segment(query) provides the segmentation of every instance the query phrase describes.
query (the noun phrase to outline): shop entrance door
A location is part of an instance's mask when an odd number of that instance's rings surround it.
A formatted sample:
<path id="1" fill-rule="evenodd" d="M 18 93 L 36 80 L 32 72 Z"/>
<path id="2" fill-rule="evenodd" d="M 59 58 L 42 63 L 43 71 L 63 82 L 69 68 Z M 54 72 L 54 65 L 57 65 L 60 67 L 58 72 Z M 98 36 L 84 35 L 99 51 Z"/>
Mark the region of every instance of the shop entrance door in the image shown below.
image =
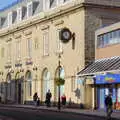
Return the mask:
<path id="1" fill-rule="evenodd" d="M 19 83 L 18 86 L 18 103 L 21 104 L 21 83 Z"/>
<path id="2" fill-rule="evenodd" d="M 104 104 L 104 91 L 105 93 L 104 88 L 99 88 L 98 91 L 98 105 L 99 109 L 104 109 L 105 105 Z"/>

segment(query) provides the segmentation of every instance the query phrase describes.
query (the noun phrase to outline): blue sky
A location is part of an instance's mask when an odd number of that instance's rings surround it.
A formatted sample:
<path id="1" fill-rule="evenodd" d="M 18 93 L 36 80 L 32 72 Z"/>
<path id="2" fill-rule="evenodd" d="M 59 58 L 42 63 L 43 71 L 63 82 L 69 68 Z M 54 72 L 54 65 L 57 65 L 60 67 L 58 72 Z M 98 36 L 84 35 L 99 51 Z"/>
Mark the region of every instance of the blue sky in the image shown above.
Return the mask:
<path id="1" fill-rule="evenodd" d="M 6 6 L 18 0 L 0 0 L 0 9 L 1 9 Z"/>

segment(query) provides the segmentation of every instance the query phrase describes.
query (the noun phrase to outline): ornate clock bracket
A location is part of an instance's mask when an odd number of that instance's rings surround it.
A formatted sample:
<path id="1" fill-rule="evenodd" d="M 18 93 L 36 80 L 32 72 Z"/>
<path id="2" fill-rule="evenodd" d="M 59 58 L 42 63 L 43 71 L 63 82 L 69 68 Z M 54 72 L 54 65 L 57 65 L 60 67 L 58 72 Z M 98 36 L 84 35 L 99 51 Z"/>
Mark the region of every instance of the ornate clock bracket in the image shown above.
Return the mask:
<path id="1" fill-rule="evenodd" d="M 73 33 L 69 30 L 70 29 L 65 27 L 61 29 L 59 33 L 59 38 L 62 42 L 66 44 L 67 43 L 72 39 L 72 49 L 75 49 L 75 33 L 73 31 Z"/>

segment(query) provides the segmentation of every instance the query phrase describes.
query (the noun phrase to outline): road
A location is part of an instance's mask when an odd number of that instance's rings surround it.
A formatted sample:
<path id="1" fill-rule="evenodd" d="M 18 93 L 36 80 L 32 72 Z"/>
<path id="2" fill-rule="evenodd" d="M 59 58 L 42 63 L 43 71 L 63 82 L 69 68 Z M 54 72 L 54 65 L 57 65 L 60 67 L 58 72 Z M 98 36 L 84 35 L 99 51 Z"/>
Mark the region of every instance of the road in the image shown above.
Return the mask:
<path id="1" fill-rule="evenodd" d="M 95 119 L 100 120 L 105 120 L 105 118 L 95 117 L 75 114 L 65 113 L 60 112 L 56 112 L 44 110 L 34 110 L 30 109 L 18 108 L 0 107 L 0 120 L 97 120 Z"/>

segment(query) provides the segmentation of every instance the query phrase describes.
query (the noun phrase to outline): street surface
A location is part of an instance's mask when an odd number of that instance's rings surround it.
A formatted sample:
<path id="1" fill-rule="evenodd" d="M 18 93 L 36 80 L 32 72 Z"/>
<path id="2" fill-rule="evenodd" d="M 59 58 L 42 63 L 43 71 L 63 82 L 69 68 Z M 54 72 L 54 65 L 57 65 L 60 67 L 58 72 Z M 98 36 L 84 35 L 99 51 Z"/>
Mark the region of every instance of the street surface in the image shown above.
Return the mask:
<path id="1" fill-rule="evenodd" d="M 30 109 L 18 108 L 0 107 L 0 120 L 105 120 L 105 118 L 97 117 L 88 116 L 76 114 L 66 113 L 59 112 L 57 111 L 58 112 L 43 110 L 34 110 Z"/>

